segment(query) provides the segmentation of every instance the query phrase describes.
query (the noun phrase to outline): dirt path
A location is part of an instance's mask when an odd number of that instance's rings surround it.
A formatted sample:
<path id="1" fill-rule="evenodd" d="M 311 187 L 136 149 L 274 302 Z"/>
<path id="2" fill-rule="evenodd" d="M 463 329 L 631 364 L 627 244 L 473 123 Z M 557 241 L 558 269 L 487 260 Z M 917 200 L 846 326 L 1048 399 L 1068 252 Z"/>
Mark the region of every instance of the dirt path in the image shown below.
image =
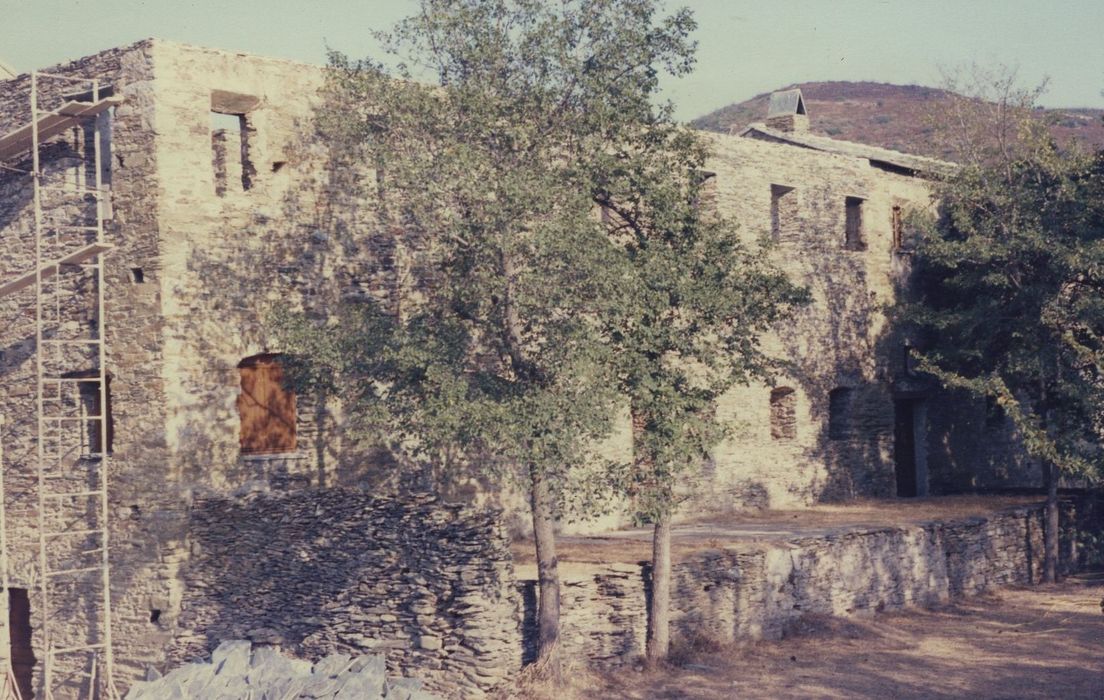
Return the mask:
<path id="1" fill-rule="evenodd" d="M 1101 610 L 1104 579 L 1085 579 L 1050 587 L 1003 591 L 999 594 L 965 601 L 947 609 L 884 614 L 864 619 L 823 619 L 801 625 L 783 641 L 687 654 L 681 666 L 654 672 L 620 671 L 604 678 L 580 697 L 652 699 L 696 698 L 712 700 L 735 698 L 1061 698 L 1104 698 L 1104 615 Z"/>

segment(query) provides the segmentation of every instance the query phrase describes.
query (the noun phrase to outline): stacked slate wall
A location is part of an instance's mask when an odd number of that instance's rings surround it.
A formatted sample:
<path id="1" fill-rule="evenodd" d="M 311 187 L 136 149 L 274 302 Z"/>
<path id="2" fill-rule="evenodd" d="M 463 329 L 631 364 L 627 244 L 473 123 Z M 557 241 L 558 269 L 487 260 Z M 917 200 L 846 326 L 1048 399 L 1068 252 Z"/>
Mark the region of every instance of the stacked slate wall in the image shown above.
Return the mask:
<path id="1" fill-rule="evenodd" d="M 181 663 L 210 652 L 220 640 L 242 638 L 279 645 L 292 654 L 315 659 L 334 652 L 383 654 L 391 672 L 423 678 L 429 688 L 449 697 L 478 697 L 519 669 L 521 660 L 519 608 L 509 543 L 496 512 L 445 504 L 428 495 L 399 500 L 339 489 L 313 489 L 280 496 L 255 496 L 237 500 L 205 499 L 195 502 L 189 521 L 190 562 L 183 572 L 185 592 L 180 620 L 180 633 L 171 646 L 169 660 Z"/>

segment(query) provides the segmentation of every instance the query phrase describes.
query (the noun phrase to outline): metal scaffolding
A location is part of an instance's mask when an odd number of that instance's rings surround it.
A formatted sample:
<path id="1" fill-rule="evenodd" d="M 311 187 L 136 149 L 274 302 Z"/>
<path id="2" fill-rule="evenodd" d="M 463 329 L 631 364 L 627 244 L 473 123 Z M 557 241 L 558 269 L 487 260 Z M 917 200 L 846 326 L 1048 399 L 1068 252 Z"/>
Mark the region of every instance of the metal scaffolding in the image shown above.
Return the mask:
<path id="1" fill-rule="evenodd" d="M 109 540 L 108 470 L 111 445 L 109 378 L 106 363 L 104 254 L 112 247 L 104 242 L 105 185 L 102 174 L 102 134 L 95 121 L 119 101 L 98 80 L 32 72 L 30 79 L 30 123 L 0 138 L 0 161 L 30 157 L 30 171 L 23 170 L 33 182 L 34 238 L 34 267 L 0 284 L 0 298 L 33 287 L 35 311 L 35 442 L 38 551 L 36 573 L 39 603 L 36 646 L 45 651 L 39 697 L 67 696 L 117 698 L 113 674 Z M 0 561 L 5 588 L 8 580 L 9 540 L 3 495 L 4 465 L 0 464 Z M 91 87 L 50 110 L 42 106 L 65 97 L 61 86 Z"/>

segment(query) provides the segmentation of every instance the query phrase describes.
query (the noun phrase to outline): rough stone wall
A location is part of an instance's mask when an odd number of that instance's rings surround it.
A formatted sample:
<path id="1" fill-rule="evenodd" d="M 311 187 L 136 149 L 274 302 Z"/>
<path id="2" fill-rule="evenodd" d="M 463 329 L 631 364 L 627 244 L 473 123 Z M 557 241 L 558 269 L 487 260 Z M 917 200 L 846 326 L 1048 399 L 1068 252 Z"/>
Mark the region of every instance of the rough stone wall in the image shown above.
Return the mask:
<path id="1" fill-rule="evenodd" d="M 205 499 L 196 502 L 190 516 L 188 543 L 192 558 L 183 573 L 185 591 L 180 632 L 170 648 L 169 661 L 180 662 L 208 653 L 223 639 L 246 638 L 282 645 L 285 650 L 313 660 L 334 652 L 384 654 L 390 671 L 423 678 L 429 687 L 449 697 L 479 697 L 521 667 L 521 643 L 516 585 L 508 540 L 496 513 L 445 504 L 428 495 L 400 500 L 374 497 L 358 492 L 333 488 L 304 490 L 280 496 L 257 496 L 239 500 Z"/>
<path id="2" fill-rule="evenodd" d="M 369 477 L 361 467 L 373 462 L 343 447 L 338 407 L 317 397 L 298 396 L 297 451 L 275 456 L 240 456 L 236 401 L 241 390 L 237 363 L 254 354 L 281 351 L 266 334 L 267 315 L 278 308 L 300 310 L 324 318 L 341 300 L 370 297 L 387 304 L 395 243 L 394 235 L 378 230 L 373 216 L 374 174 L 347 167 L 319 141 L 313 124 L 324 72 L 320 67 L 156 41 L 152 48 L 157 75 L 160 246 L 165 271 L 161 279 L 165 348 L 162 372 L 170 411 L 166 430 L 174 478 L 204 491 L 232 491 L 248 481 L 261 480 L 279 487 L 354 483 Z M 245 130 L 235 134 L 213 123 L 212 109 L 240 111 Z"/>
<path id="3" fill-rule="evenodd" d="M 153 68 L 144 42 L 49 69 L 63 75 L 99 78 L 125 100 L 111 115 L 111 147 L 103 156 L 110 171 L 110 217 L 105 223 L 105 239 L 116 247 L 105 259 L 108 364 L 115 426 L 111 467 L 111 506 L 114 622 L 118 667 L 123 678 L 140 673 L 139 660 L 156 653 L 166 640 L 159 625 L 150 623 L 151 609 L 165 607 L 174 594 L 172 549 L 180 533 L 173 517 L 177 496 L 163 487 L 165 401 L 160 377 L 161 333 L 160 298 L 154 283 L 159 273 L 158 227 L 154 195 L 158 179 L 151 126 Z M 37 543 L 34 437 L 34 290 L 30 289 L 0 301 L 0 327 L 4 327 L 0 368 L 7 421 L 3 432 L 9 539 L 13 585 L 30 588 L 34 635 L 41 633 L 41 611 L 33 580 Z M 29 175 L 0 171 L 0 268 L 6 276 L 33 268 L 33 213 Z M 57 136 L 43 151 L 42 167 L 47 184 L 90 185 L 94 177 L 81 169 L 76 155 L 89 144 L 79 130 Z M 0 88 L 0 131 L 6 132 L 29 121 L 29 78 L 21 77 Z M 47 195 L 43 202 L 46 217 L 64 216 L 78 223 L 89 223 L 89 201 L 67 195 L 60 206 L 58 195 Z M 40 107 L 53 108 L 60 104 L 62 93 L 86 90 L 90 85 L 42 79 Z M 64 314 L 71 323 L 84 323 L 91 315 L 86 294 Z M 59 612 L 84 621 L 94 614 L 89 604 Z M 133 282 L 132 267 L 143 269 L 145 283 Z M 88 358 L 70 357 L 70 369 L 82 369 L 81 361 Z M 30 169 L 30 159 L 8 165 Z"/>
<path id="4" fill-rule="evenodd" d="M 671 604 L 673 634 L 684 641 L 704 637 L 723 642 L 780 637 L 791 623 L 807 614 L 856 615 L 911 606 L 937 604 L 1007 586 L 1038 582 L 1042 565 L 1042 507 L 1035 506 L 959 521 L 874 529 L 841 529 L 837 532 L 773 544 L 747 545 L 692 554 L 674 565 Z M 565 568 L 562 618 L 564 652 L 601 663 L 617 663 L 643 653 L 647 620 L 648 566 L 568 564 Z M 535 638 L 534 619 L 526 618 L 526 640 Z M 523 592 L 534 585 L 527 572 L 520 572 Z M 1073 567 L 1066 544 L 1064 567 Z"/>
<path id="5" fill-rule="evenodd" d="M 892 207 L 929 207 L 930 193 L 925 180 L 872 166 L 868 160 L 731 136 L 710 136 L 715 155 L 708 168 L 716 172 L 717 204 L 720 213 L 737 221 L 747 242 L 775 235 L 775 260 L 797 282 L 809 287 L 814 301 L 764 342 L 765 349 L 792 363 L 792 370 L 778 377 L 776 386 L 792 388 L 796 414 L 793 437 L 770 429 L 770 386 L 738 387 L 722 400 L 719 414 L 733 426 L 733 436 L 715 450 L 705 502 L 716 509 L 746 506 L 784 507 L 858 495 L 888 496 L 894 493 L 892 381 L 898 369 L 898 341 L 888 327 L 882 308 L 895 299 L 895 287 L 907 268 L 907 257 L 893 249 Z M 829 395 L 835 388 L 851 388 L 852 406 L 848 429 L 836 439 L 829 435 Z M 864 250 L 846 247 L 846 198 L 862 197 Z"/>
<path id="6" fill-rule="evenodd" d="M 99 78 L 124 99 L 110 118 L 110 217 L 104 231 L 114 249 L 105 255 L 107 340 L 114 436 L 110 467 L 113 602 L 117 673 L 123 686 L 159 658 L 175 629 L 182 592 L 178 571 L 188 554 L 183 548 L 188 500 L 195 494 L 227 493 L 239 489 L 364 482 L 366 470 L 353 467 L 369 462 L 345 449 L 345 462 L 334 460 L 341 446 L 338 407 L 309 396 L 298 397 L 298 452 L 266 458 L 241 458 L 238 453 L 238 360 L 261 351 L 278 351 L 264 336 L 265 312 L 277 305 L 324 314 L 339 298 L 374 299 L 387 304 L 394 237 L 382 235 L 364 221 L 363 188 L 371 173 L 339 169 L 334 156 L 313 141 L 312 116 L 323 71 L 314 67 L 150 40 L 49 69 L 58 74 Z M 0 372 L 7 419 L 2 434 L 14 586 L 32 588 L 37 549 L 36 491 L 34 487 L 34 293 L 32 289 L 0 301 Z M 5 169 L 0 174 L 0 273 L 9 276 L 32 268 L 33 214 L 30 178 Z M 246 103 L 250 189 L 245 190 L 239 154 L 236 189 L 229 180 L 222 197 L 216 193 L 212 110 L 217 96 L 224 110 Z M 78 131 L 59 135 L 42 151 L 47 183 L 88 184 L 77 157 L 89 143 Z M 20 77 L 0 89 L 0 132 L 5 133 L 29 121 L 29 77 Z M 86 84 L 42 81 L 41 107 L 59 106 L 62 93 L 86 89 Z M 87 294 L 64 312 L 70 324 L 86 323 L 91 316 Z M 69 197 L 70 205 L 50 212 L 88 218 L 89 204 Z M 339 245 L 337 234 L 358 233 L 358 248 Z M 94 612 L 86 608 L 68 613 L 87 620 Z M 395 471 L 371 473 L 394 480 Z M 9 164 L 29 170 L 30 160 Z M 32 594 L 32 615 L 40 614 Z"/>

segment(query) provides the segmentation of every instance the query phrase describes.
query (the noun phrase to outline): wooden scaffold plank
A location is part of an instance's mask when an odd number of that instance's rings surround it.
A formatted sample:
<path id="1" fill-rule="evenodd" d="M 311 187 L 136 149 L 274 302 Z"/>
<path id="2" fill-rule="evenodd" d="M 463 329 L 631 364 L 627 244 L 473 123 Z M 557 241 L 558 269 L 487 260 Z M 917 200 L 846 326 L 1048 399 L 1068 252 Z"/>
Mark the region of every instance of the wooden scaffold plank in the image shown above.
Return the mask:
<path id="1" fill-rule="evenodd" d="M 46 279 L 57 274 L 62 266 L 77 265 L 111 249 L 112 245 L 104 243 L 95 243 L 83 247 L 59 259 L 42 264 L 41 273 L 42 279 Z M 34 284 L 37 278 L 36 270 L 32 270 L 10 281 L 0 285 L 0 298 L 20 291 Z"/>

